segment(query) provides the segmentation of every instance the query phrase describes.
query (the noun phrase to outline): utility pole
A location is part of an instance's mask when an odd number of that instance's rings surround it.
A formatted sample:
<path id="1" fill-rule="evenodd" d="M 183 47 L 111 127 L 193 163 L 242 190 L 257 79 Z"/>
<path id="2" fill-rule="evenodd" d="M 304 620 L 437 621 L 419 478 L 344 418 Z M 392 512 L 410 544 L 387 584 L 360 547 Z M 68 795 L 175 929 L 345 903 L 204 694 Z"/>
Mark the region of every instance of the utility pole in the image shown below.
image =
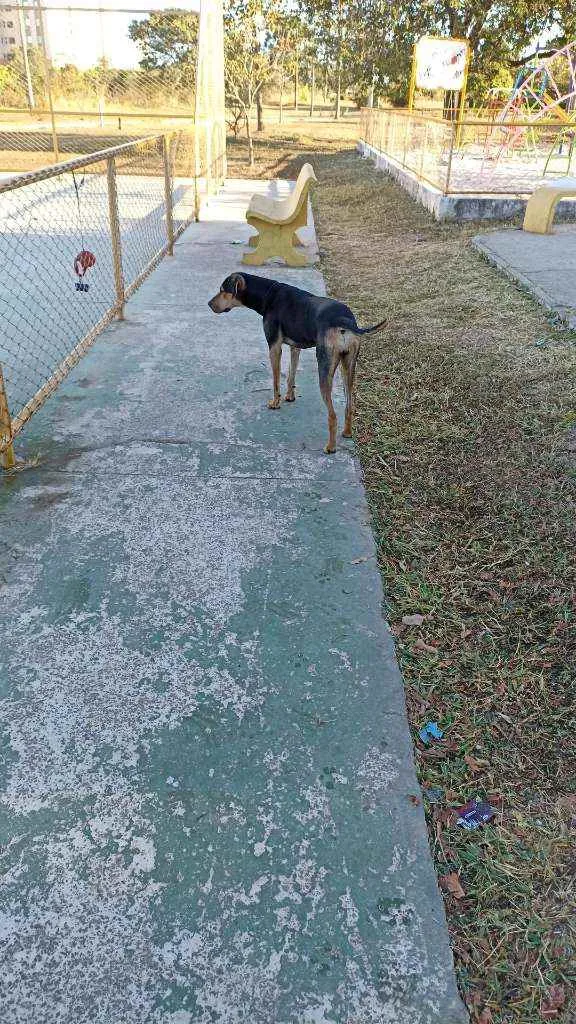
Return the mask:
<path id="1" fill-rule="evenodd" d="M 45 28 L 46 23 L 43 15 L 43 11 L 40 5 L 40 0 L 36 0 L 36 6 L 41 28 L 40 32 L 42 49 L 46 88 L 50 114 L 54 162 L 59 163 L 59 152 L 56 123 L 53 103 L 52 88 L 52 71 L 48 53 Z"/>
<path id="2" fill-rule="evenodd" d="M 24 15 L 23 0 L 21 0 L 21 5 L 18 9 L 19 22 L 22 50 L 22 54 L 27 86 L 28 104 L 31 112 L 35 106 L 35 100 L 29 62 L 27 41 L 26 36 L 26 25 Z"/>

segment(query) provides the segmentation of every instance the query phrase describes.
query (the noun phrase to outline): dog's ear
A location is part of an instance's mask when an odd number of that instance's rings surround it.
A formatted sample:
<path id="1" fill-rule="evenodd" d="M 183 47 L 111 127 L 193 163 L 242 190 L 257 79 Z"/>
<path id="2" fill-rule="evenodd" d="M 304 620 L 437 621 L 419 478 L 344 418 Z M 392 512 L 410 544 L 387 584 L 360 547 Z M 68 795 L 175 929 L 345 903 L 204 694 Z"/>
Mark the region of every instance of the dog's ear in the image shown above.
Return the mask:
<path id="1" fill-rule="evenodd" d="M 244 278 L 241 274 L 237 273 L 232 275 L 231 280 L 233 284 L 233 293 L 236 298 L 246 289 L 246 283 Z"/>

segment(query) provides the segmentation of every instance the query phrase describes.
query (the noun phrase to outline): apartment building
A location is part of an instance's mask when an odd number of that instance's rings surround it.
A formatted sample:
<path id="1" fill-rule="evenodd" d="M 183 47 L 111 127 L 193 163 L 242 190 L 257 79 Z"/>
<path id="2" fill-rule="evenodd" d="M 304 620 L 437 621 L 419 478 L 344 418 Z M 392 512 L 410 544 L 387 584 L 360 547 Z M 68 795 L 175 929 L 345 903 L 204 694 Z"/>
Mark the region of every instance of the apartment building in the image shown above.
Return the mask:
<path id="1" fill-rule="evenodd" d="M 23 50 L 23 38 L 29 47 L 38 47 L 42 45 L 42 13 L 31 6 L 10 6 L 0 3 L 0 63 L 4 62 L 11 57 L 13 53 Z"/>

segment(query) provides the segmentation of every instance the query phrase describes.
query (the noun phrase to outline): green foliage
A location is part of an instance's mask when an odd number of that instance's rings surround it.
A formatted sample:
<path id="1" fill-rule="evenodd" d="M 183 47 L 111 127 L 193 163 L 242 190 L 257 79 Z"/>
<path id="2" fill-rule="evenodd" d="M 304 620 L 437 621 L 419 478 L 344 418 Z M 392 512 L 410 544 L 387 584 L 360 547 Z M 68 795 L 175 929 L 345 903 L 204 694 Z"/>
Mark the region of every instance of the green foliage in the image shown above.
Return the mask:
<path id="1" fill-rule="evenodd" d="M 0 66 L 0 105 L 7 106 L 23 107 L 28 105 L 28 98 L 25 69 L 21 51 L 17 50 L 11 56 L 6 63 Z M 28 57 L 30 76 L 36 101 L 43 101 L 45 94 L 43 57 L 40 49 L 35 47 L 28 47 Z"/>
<path id="2" fill-rule="evenodd" d="M 198 17 L 194 12 L 175 9 L 160 11 L 154 11 L 145 19 L 131 22 L 129 29 L 129 37 L 141 47 L 143 57 L 139 65 L 146 70 L 164 69 L 176 67 L 186 67 L 189 71 L 195 67 L 198 33 Z"/>
<path id="3" fill-rule="evenodd" d="M 147 80 L 154 91 L 155 84 L 161 84 L 165 93 L 173 93 L 180 100 L 191 99 L 195 86 L 197 46 L 198 42 L 198 18 L 196 13 L 177 9 L 151 12 L 147 18 L 133 21 L 129 27 L 129 37 L 140 46 L 143 55 L 139 66 L 153 76 Z"/>
<path id="4" fill-rule="evenodd" d="M 539 38 L 546 40 L 547 49 L 551 51 L 576 38 L 576 6 L 572 0 L 560 0 L 552 5 L 546 0 L 521 0 L 515 3 L 503 3 L 498 0 L 358 0 L 298 0 L 298 13 L 306 23 L 318 65 L 325 67 L 333 83 L 340 53 L 343 88 L 361 101 L 374 85 L 377 94 L 399 105 L 407 101 L 413 43 L 424 34 L 468 38 L 472 54 L 469 83 L 470 97 L 479 103 L 489 87 L 503 87 L 512 82 L 517 68 Z"/>

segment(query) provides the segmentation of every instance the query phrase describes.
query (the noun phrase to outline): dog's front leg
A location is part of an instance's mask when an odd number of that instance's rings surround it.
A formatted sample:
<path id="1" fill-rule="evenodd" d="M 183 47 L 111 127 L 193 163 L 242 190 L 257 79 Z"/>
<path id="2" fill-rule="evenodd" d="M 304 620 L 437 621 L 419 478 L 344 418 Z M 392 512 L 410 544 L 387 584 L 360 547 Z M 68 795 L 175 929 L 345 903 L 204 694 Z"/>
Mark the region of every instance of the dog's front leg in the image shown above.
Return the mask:
<path id="1" fill-rule="evenodd" d="M 299 362 L 300 354 L 300 349 L 293 345 L 290 348 L 290 366 L 287 383 L 287 389 L 285 399 L 286 402 L 294 402 L 296 398 L 295 393 L 295 384 L 296 374 Z"/>
<path id="2" fill-rule="evenodd" d="M 281 404 L 280 379 L 282 344 L 281 340 L 276 340 L 269 348 L 269 352 L 273 378 L 273 398 L 268 404 L 268 409 L 279 409 Z"/>

